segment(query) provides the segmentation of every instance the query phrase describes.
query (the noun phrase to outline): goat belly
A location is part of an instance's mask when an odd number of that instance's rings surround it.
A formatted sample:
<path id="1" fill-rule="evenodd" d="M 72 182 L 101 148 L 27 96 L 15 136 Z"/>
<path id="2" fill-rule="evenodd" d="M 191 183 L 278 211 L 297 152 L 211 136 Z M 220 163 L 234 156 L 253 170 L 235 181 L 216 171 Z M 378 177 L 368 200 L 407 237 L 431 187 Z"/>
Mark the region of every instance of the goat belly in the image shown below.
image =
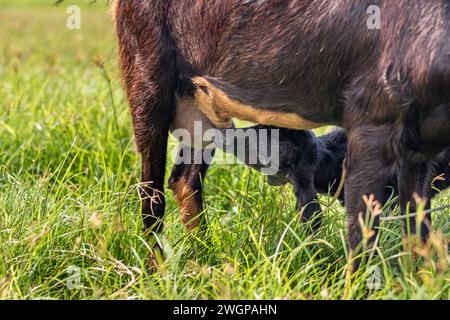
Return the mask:
<path id="1" fill-rule="evenodd" d="M 317 128 L 323 126 L 324 124 L 313 122 L 295 113 L 270 110 L 261 108 L 243 103 L 237 99 L 230 98 L 226 92 L 219 88 L 203 77 L 197 77 L 191 80 L 196 87 L 194 95 L 199 108 L 214 125 L 219 128 L 229 128 L 231 119 L 235 118 L 263 125 L 275 126 L 284 128 L 300 130 L 307 130 Z"/>

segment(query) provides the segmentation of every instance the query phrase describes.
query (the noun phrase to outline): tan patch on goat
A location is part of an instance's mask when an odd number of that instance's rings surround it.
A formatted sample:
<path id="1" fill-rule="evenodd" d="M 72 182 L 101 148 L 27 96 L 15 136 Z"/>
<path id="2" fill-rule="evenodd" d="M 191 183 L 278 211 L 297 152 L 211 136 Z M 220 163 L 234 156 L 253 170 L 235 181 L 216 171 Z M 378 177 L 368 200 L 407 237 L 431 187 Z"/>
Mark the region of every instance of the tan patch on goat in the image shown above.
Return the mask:
<path id="1" fill-rule="evenodd" d="M 200 225 L 201 219 L 200 215 L 201 211 L 201 206 L 196 199 L 195 195 L 198 191 L 191 188 L 188 184 L 184 177 L 179 181 L 170 186 L 174 193 L 177 202 L 180 208 L 181 214 L 181 220 L 188 230 L 191 231 L 195 229 Z"/>
<path id="2" fill-rule="evenodd" d="M 230 128 L 232 125 L 232 118 L 237 118 L 241 120 L 249 121 L 258 124 L 275 126 L 292 129 L 303 130 L 307 130 L 321 127 L 325 124 L 322 124 L 310 121 L 294 113 L 286 113 L 261 109 L 254 106 L 244 104 L 236 100 L 231 99 L 221 90 L 214 86 L 206 79 L 202 77 L 196 77 L 191 80 L 198 88 L 195 93 L 195 98 L 201 110 L 217 128 Z"/>

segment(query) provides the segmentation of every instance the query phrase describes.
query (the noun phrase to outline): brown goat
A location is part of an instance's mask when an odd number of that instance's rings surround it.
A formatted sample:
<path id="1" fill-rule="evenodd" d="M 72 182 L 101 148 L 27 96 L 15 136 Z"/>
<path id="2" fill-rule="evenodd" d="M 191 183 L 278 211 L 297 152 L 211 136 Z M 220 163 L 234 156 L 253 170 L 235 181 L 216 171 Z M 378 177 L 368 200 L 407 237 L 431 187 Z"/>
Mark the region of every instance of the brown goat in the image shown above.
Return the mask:
<path id="1" fill-rule="evenodd" d="M 186 115 L 177 111 L 177 105 L 188 105 L 198 119 L 212 126 L 225 128 L 231 125 L 231 116 L 264 124 L 297 129 L 307 129 L 327 124 L 344 127 L 348 135 L 346 208 L 350 247 L 354 256 L 375 240 L 380 216 L 374 215 L 373 231 L 363 235 L 362 221 L 368 208 L 364 195 L 373 195 L 381 205 L 385 196 L 387 179 L 396 173 L 402 211 L 415 211 L 417 195 L 430 206 L 429 162 L 450 144 L 450 0 L 417 1 L 413 0 L 351 0 L 345 1 L 321 0 L 116 0 L 116 21 L 123 81 L 131 108 L 137 147 L 142 156 L 142 209 L 146 228 L 154 232 L 161 232 L 164 209 L 164 178 L 168 135 L 171 124 L 176 123 Z M 381 30 L 367 28 L 367 8 L 371 5 L 379 5 L 382 15 Z M 420 233 L 425 240 L 431 228 L 431 217 L 427 216 L 421 224 Z M 411 225 L 412 232 L 416 232 L 415 221 Z"/>

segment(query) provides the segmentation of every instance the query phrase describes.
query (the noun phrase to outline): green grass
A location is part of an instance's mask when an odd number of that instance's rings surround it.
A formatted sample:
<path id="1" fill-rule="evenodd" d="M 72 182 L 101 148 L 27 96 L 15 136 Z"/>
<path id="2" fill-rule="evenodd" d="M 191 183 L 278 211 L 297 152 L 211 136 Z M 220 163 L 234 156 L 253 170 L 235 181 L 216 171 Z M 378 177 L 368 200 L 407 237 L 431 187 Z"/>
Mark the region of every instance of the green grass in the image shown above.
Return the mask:
<path id="1" fill-rule="evenodd" d="M 344 281 L 347 257 L 344 210 L 336 204 L 331 207 L 318 234 L 314 238 L 308 235 L 307 228 L 299 223 L 292 188 L 271 188 L 262 176 L 242 166 L 213 166 L 205 184 L 208 231 L 204 236 L 188 235 L 179 221 L 177 208 L 170 191 L 168 197 L 166 224 L 163 240 L 168 258 L 157 274 L 149 275 L 146 268 L 147 246 L 139 212 L 139 201 L 136 189 L 139 177 L 139 158 L 134 151 L 130 119 L 119 78 L 112 21 L 102 0 L 93 6 L 83 5 L 81 30 L 66 30 L 66 7 L 52 7 L 49 0 L 2 0 L 0 6 L 0 299 L 13 299 L 242 299 L 450 299 L 450 274 L 447 244 L 450 234 L 448 211 L 435 214 L 436 241 L 429 249 L 420 251 L 416 259 L 403 250 L 400 222 L 383 223 L 379 255 L 369 265 L 380 267 L 383 279 L 380 290 L 371 290 L 366 286 L 371 267 L 367 265 L 349 281 Z M 68 288 L 67 281 L 72 266 L 81 268 L 81 288 Z M 449 203 L 448 193 L 435 200 L 435 206 Z M 111 80 L 111 97 L 104 71 Z M 322 197 L 323 206 L 331 201 L 329 197 Z"/>

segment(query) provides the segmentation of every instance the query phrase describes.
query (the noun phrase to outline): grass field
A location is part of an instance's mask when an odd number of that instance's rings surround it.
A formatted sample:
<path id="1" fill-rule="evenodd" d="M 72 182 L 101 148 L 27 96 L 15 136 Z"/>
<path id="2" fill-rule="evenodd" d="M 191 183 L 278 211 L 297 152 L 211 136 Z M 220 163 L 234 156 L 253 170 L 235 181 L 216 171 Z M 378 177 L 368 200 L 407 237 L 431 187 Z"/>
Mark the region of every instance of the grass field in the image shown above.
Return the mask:
<path id="1" fill-rule="evenodd" d="M 158 273 L 151 275 L 146 270 L 147 247 L 139 211 L 139 201 L 136 189 L 139 177 L 139 158 L 134 151 L 130 119 L 119 79 L 112 22 L 104 0 L 92 6 L 82 5 L 81 30 L 67 30 L 66 25 L 67 13 L 64 5 L 57 8 L 50 5 L 51 0 L 1 0 L 0 8 L 0 299 L 401 299 L 450 299 L 450 259 L 447 246 L 450 236 L 449 211 L 434 215 L 436 232 L 432 247 L 419 249 L 415 258 L 403 249 L 400 222 L 383 223 L 379 255 L 349 281 L 344 281 L 347 257 L 344 211 L 337 203 L 331 207 L 318 234 L 312 238 L 298 221 L 293 192 L 290 187 L 276 188 L 268 187 L 263 176 L 242 166 L 213 165 L 206 182 L 205 197 L 209 229 L 204 238 L 188 234 L 179 221 L 177 207 L 169 191 L 164 239 L 167 260 Z M 380 286 L 368 286 L 368 281 L 376 265 L 382 274 Z M 436 198 L 434 205 L 449 204 L 449 193 Z M 330 197 L 322 197 L 323 207 L 330 202 Z"/>

